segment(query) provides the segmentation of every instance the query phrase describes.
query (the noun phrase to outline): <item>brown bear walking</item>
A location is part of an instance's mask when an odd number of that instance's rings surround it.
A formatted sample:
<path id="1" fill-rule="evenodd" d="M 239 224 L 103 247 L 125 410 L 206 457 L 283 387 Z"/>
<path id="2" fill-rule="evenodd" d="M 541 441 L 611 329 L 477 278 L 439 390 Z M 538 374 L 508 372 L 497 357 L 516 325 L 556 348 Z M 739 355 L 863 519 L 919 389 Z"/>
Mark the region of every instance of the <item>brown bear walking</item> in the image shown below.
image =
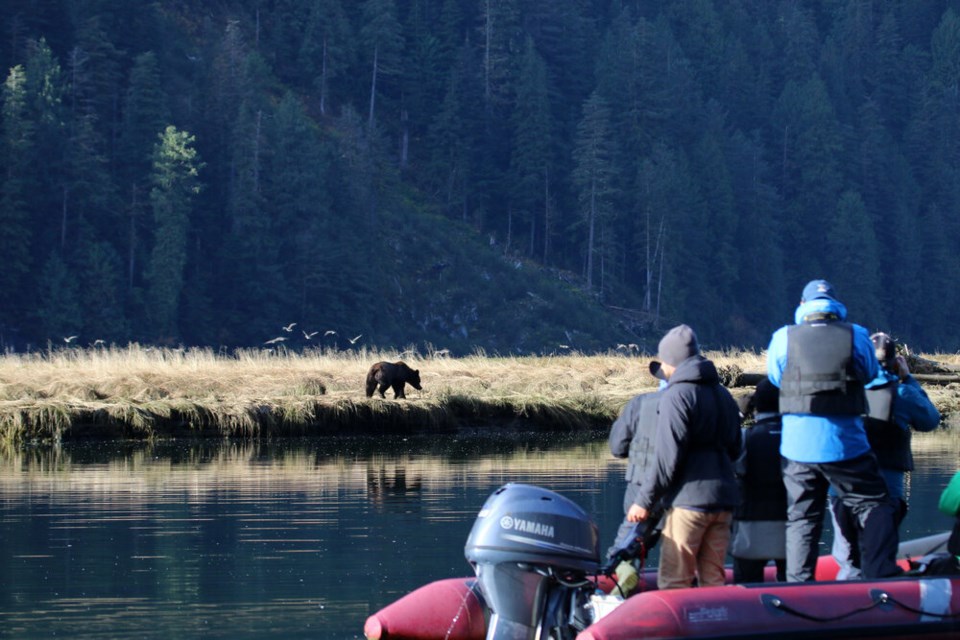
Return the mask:
<path id="1" fill-rule="evenodd" d="M 395 363 L 379 362 L 371 366 L 366 378 L 366 396 L 371 398 L 375 390 L 379 391 L 380 396 L 385 398 L 385 391 L 392 387 L 396 398 L 405 398 L 404 387 L 407 382 L 417 390 L 422 390 L 420 379 L 419 370 L 412 369 L 401 360 Z"/>

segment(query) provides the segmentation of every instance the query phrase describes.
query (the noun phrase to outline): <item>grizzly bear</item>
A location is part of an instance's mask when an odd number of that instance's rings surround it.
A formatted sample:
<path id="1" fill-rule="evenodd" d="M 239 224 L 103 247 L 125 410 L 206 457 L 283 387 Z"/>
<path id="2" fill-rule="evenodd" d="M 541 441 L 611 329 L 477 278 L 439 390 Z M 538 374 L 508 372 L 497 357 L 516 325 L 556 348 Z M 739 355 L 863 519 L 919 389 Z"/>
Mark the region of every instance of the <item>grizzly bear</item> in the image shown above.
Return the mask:
<path id="1" fill-rule="evenodd" d="M 419 370 L 411 369 L 403 360 L 394 363 L 384 362 L 378 362 L 371 366 L 366 378 L 366 397 L 372 397 L 374 390 L 378 391 L 381 397 L 385 398 L 385 391 L 392 387 L 395 398 L 405 398 L 404 387 L 407 382 L 417 390 L 422 390 L 420 379 Z"/>

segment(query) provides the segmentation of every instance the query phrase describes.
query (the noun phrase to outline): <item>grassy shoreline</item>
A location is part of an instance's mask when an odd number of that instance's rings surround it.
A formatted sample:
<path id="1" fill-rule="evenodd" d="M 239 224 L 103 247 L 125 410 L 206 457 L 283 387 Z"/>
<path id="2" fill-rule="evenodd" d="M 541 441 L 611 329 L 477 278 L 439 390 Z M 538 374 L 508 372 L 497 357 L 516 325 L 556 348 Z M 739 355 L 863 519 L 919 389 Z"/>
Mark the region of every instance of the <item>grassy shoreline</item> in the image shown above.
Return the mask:
<path id="1" fill-rule="evenodd" d="M 143 439 L 186 436 L 257 437 L 385 433 L 402 434 L 498 429 L 570 431 L 607 429 L 624 404 L 637 393 L 657 388 L 647 369 L 649 357 L 618 354 L 508 357 L 479 354 L 456 359 L 433 353 L 358 351 L 317 351 L 297 352 L 258 350 L 216 353 L 208 349 L 155 349 L 131 345 L 123 348 L 77 349 L 0 356 L 0 442 L 12 444 L 92 437 Z M 365 398 L 365 373 L 375 361 L 400 359 L 422 372 L 423 392 L 407 388 L 407 400 Z M 764 354 L 749 351 L 707 352 L 735 396 L 749 392 L 748 388 L 735 386 L 742 373 L 764 371 Z M 944 414 L 954 413 L 960 405 L 960 384 L 927 386 L 928 393 Z M 958 357 L 937 355 L 930 359 L 952 366 Z"/>

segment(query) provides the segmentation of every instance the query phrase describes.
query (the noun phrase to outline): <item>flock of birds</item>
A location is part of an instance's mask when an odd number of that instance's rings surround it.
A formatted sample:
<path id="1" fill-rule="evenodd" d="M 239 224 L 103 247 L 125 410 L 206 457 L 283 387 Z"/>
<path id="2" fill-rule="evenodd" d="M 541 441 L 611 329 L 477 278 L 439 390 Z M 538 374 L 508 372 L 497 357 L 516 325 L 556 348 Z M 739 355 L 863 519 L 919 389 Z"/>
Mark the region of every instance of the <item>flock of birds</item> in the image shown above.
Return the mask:
<path id="1" fill-rule="evenodd" d="M 635 343 L 625 344 L 620 343 L 616 347 L 616 351 L 623 351 L 629 354 L 636 354 L 640 352 L 639 346 Z M 281 344 L 290 339 L 290 337 L 281 335 L 265 341 L 263 344 L 271 347 Z M 301 329 L 304 339 L 309 341 L 319 334 L 319 331 L 308 331 Z M 289 324 L 281 327 L 284 332 L 292 334 L 298 323 L 293 322 Z M 77 335 L 64 336 L 63 339 L 66 344 L 72 344 L 79 336 Z M 356 336 L 347 340 L 351 346 L 356 344 L 362 337 L 361 333 Z M 94 347 L 104 346 L 106 344 L 104 340 L 98 338 L 90 345 Z M 324 338 L 337 335 L 336 330 L 326 330 L 323 334 Z M 444 356 L 449 355 L 449 350 L 443 349 L 434 353 L 439 356 Z M 566 344 L 558 345 L 561 350 L 569 350 L 570 346 Z"/>
<path id="2" fill-rule="evenodd" d="M 272 346 L 283 343 L 290 338 L 286 336 L 278 336 L 264 342 L 264 345 Z M 309 332 L 301 329 L 301 332 L 306 340 L 312 340 L 315 336 L 319 334 L 319 331 L 313 331 Z M 287 325 L 282 326 L 282 330 L 288 333 L 293 333 L 294 329 L 298 324 L 294 322 Z M 352 338 L 347 338 L 348 342 L 352 345 L 356 344 L 362 336 L 362 333 Z M 323 335 L 325 337 L 334 336 L 338 333 L 333 330 L 326 330 Z"/>
<path id="3" fill-rule="evenodd" d="M 262 344 L 270 346 L 278 345 L 290 339 L 290 337 L 281 335 L 268 340 Z M 311 340 L 321 332 L 317 331 L 306 331 L 301 329 L 301 332 L 306 340 Z M 281 327 L 284 332 L 293 333 L 298 323 L 294 322 Z M 64 343 L 71 345 L 79 336 L 77 335 L 63 336 Z M 362 338 L 362 334 L 359 334 L 352 338 L 346 338 L 350 345 L 354 345 Z M 96 347 L 101 346 L 105 346 L 106 342 L 101 339 L 97 339 L 90 345 Z M 323 337 L 337 336 L 336 330 L 327 330 L 323 333 Z"/>

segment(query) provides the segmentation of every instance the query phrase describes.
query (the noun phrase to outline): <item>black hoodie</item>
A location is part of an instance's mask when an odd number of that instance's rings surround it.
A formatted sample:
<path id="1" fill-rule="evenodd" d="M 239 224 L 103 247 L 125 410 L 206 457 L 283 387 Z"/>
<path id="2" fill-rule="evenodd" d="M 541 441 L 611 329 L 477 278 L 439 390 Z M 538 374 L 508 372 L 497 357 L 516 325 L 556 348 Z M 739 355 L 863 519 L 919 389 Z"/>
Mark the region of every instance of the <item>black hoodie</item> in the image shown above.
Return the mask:
<path id="1" fill-rule="evenodd" d="M 695 355 L 680 363 L 669 380 L 669 384 L 661 393 L 655 443 L 655 463 L 649 466 L 636 501 L 639 506 L 649 509 L 661 499 L 667 505 L 707 511 L 731 511 L 738 505 L 738 489 L 734 471 L 734 463 L 740 454 L 742 443 L 739 409 L 731 395 L 721 384 L 714 364 L 700 355 Z"/>

